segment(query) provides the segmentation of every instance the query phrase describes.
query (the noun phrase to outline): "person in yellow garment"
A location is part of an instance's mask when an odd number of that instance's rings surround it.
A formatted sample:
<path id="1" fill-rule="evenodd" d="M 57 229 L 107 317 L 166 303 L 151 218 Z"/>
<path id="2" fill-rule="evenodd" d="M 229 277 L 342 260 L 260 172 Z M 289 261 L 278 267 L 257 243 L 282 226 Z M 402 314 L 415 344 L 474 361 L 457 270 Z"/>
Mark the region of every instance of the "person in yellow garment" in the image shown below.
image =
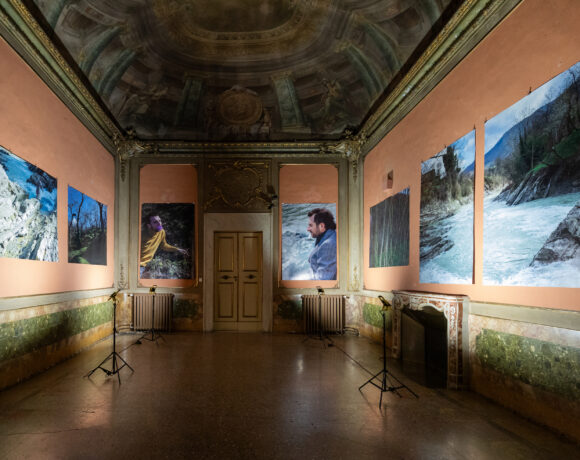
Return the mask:
<path id="1" fill-rule="evenodd" d="M 162 221 L 158 215 L 151 214 L 146 217 L 148 235 L 142 235 L 142 242 L 140 264 L 140 277 L 143 278 L 147 271 L 147 266 L 153 259 L 156 253 L 159 249 L 171 252 L 178 252 L 185 256 L 189 256 L 189 251 L 186 249 L 181 249 L 167 243 L 166 236 L 166 232 L 163 228 Z"/>

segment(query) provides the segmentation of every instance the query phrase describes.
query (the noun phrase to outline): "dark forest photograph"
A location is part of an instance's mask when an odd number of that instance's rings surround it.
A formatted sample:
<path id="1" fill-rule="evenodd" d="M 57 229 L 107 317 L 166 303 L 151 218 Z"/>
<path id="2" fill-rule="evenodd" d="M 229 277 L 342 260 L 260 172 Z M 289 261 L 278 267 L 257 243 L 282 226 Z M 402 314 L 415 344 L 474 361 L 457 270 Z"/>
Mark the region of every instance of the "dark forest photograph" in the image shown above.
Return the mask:
<path id="1" fill-rule="evenodd" d="M 370 268 L 379 267 L 402 266 L 408 265 L 409 261 L 409 199 L 410 189 L 406 188 L 393 196 L 387 198 L 370 209 Z"/>
<path id="2" fill-rule="evenodd" d="M 99 202 L 70 186 L 68 188 L 68 262 L 75 263 L 101 265 L 107 265 L 107 206 Z"/>

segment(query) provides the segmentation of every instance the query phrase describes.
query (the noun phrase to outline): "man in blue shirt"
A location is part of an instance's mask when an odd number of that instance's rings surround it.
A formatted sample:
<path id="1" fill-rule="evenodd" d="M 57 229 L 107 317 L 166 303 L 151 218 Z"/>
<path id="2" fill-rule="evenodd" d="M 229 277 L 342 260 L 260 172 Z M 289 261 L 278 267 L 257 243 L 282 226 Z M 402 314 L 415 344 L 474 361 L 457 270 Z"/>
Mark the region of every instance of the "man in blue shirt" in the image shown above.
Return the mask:
<path id="1" fill-rule="evenodd" d="M 308 259 L 313 273 L 313 280 L 337 280 L 337 265 L 336 261 L 337 253 L 336 226 L 333 214 L 326 208 L 315 208 L 308 213 L 309 221 L 307 229 L 311 236 L 316 239 L 315 245 Z"/>

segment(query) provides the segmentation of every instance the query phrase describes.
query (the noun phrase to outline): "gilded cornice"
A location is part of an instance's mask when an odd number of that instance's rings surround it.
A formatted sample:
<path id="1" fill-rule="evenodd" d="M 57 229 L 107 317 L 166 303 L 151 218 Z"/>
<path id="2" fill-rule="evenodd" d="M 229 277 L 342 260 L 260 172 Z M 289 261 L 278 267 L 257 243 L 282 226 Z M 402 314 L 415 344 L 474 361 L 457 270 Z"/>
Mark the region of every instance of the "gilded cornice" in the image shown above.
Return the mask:
<path id="1" fill-rule="evenodd" d="M 522 0 L 465 0 L 435 39 L 376 110 L 363 125 L 363 131 L 370 133 L 368 142 L 365 147 L 365 155 L 371 149 L 443 79 L 473 48 L 519 4 Z"/>
<path id="2" fill-rule="evenodd" d="M 23 1 L 15 0 L 0 0 L 0 34 L 26 61 L 42 79 L 109 151 L 113 151 L 113 136 L 119 133 L 117 126 L 103 109 L 76 73 L 50 39 L 40 24 L 34 18 Z"/>
<path id="3" fill-rule="evenodd" d="M 323 142 L 304 141 L 290 142 L 191 142 L 169 141 L 167 142 L 151 142 L 156 146 L 160 153 L 172 152 L 213 153 L 257 153 L 257 152 L 274 154 L 279 153 L 320 153 Z"/>
<path id="4" fill-rule="evenodd" d="M 338 154 L 350 161 L 352 170 L 352 176 L 355 182 L 357 181 L 358 177 L 360 160 L 365 149 L 365 145 L 368 141 L 368 137 L 365 130 L 361 130 L 358 134 L 354 134 L 351 130 L 346 129 L 341 140 L 335 143 L 327 143 L 322 145 L 320 149 L 320 153 L 325 154 L 331 153 Z"/>
<path id="5" fill-rule="evenodd" d="M 120 164 L 120 173 L 122 181 L 124 181 L 126 176 L 126 166 L 129 159 L 142 155 L 149 154 L 158 154 L 157 146 L 150 143 L 144 142 L 138 139 L 134 130 L 129 130 L 126 136 L 119 134 L 115 134 L 113 138 L 113 142 L 115 146 L 115 150 Z"/>

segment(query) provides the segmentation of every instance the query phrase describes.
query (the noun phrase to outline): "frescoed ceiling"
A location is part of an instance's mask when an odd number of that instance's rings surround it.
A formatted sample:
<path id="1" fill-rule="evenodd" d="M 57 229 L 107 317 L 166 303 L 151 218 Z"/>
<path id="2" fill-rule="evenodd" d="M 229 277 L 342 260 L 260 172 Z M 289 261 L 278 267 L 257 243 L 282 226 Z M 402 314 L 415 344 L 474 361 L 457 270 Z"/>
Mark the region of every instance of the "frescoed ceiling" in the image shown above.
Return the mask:
<path id="1" fill-rule="evenodd" d="M 41 23 L 55 38 L 83 80 L 89 84 L 122 130 L 134 130 L 139 138 L 147 141 L 254 142 L 259 141 L 338 140 L 346 129 L 357 130 L 409 65 L 428 44 L 462 2 L 455 0 L 35 0 L 30 9 L 34 15 L 42 15 Z"/>

